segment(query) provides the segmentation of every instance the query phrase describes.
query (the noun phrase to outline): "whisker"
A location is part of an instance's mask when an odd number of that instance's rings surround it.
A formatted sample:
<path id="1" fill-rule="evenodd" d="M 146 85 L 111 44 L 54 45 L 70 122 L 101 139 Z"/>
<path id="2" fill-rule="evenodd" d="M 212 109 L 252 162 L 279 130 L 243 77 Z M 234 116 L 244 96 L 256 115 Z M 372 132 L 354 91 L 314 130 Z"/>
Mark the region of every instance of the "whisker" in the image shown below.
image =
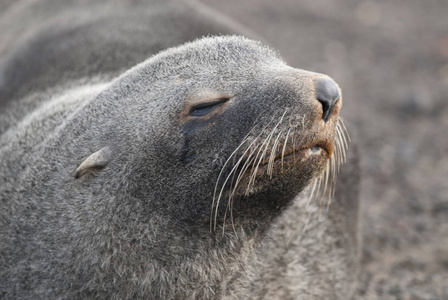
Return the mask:
<path id="1" fill-rule="evenodd" d="M 280 138 L 283 132 L 283 130 L 281 130 L 278 135 L 276 139 L 272 148 L 270 157 L 268 167 L 268 173 L 270 176 L 270 178 L 272 178 L 273 170 L 273 166 L 275 158 L 276 150 L 278 146 Z"/>
<path id="2" fill-rule="evenodd" d="M 332 163 L 333 179 L 333 183 L 332 198 L 334 198 L 336 183 L 336 179 L 337 175 L 336 170 L 336 160 L 334 154 L 332 157 Z M 331 203 L 331 200 L 330 201 Z"/>
<path id="3" fill-rule="evenodd" d="M 295 159 L 295 153 L 296 137 L 296 133 L 294 132 L 293 131 L 292 142 L 293 158 L 293 162 L 297 161 Z"/>
<path id="4" fill-rule="evenodd" d="M 348 149 L 348 144 L 345 138 L 345 136 L 342 130 L 340 132 L 343 140 L 344 142 L 344 146 L 342 147 L 343 149 L 344 155 L 343 153 L 344 159 L 344 164 L 347 160 L 347 158 L 346 153 Z"/>
<path id="5" fill-rule="evenodd" d="M 263 152 L 256 165 L 254 170 L 253 168 L 253 172 L 250 178 L 248 185 L 248 190 L 253 183 L 254 185 L 256 176 L 258 169 L 266 154 L 269 145 L 273 135 L 275 131 L 281 122 L 282 122 L 287 110 L 285 110 L 285 111 L 280 119 L 268 135 L 262 145 L 260 149 L 261 150 L 262 148 Z M 257 155 L 256 160 L 258 159 L 259 152 Z M 263 144 L 264 146 L 264 150 L 263 148 Z"/>
<path id="6" fill-rule="evenodd" d="M 349 142 L 351 142 L 351 139 L 347 129 L 343 120 L 341 117 L 338 117 L 338 120 L 341 125 L 342 125 L 343 129 L 344 130 Z"/>
<path id="7" fill-rule="evenodd" d="M 308 217 L 306 221 L 303 229 L 302 232 L 305 232 L 309 222 L 311 215 L 311 211 L 308 212 Z M 322 178 L 323 177 L 318 177 L 317 179 L 318 183 L 318 187 L 317 192 L 319 192 L 321 184 Z M 318 193 L 316 193 L 315 198 L 314 197 L 313 202 L 317 199 L 318 195 Z"/>
<path id="8" fill-rule="evenodd" d="M 238 185 L 243 176 L 247 169 L 251 167 L 252 163 L 255 161 L 255 157 L 253 155 L 258 149 L 261 146 L 259 145 L 255 147 L 253 147 L 253 148 L 246 159 L 245 163 L 243 164 L 242 168 L 241 168 L 236 180 L 236 185 Z M 235 189 L 236 191 L 236 188 Z"/>
<path id="9" fill-rule="evenodd" d="M 255 161 L 255 157 L 253 157 L 253 154 L 257 151 L 260 146 L 256 146 L 251 152 L 246 160 L 246 161 L 241 169 L 236 181 L 237 185 L 239 184 L 245 172 L 252 166 Z"/>
<path id="10" fill-rule="evenodd" d="M 217 179 L 214 190 L 213 199 L 211 208 L 211 212 L 213 212 L 214 207 L 215 203 L 216 195 L 218 187 L 219 182 L 222 175 L 225 169 L 225 168 L 229 162 L 237 152 L 248 139 L 247 136 L 240 144 L 231 154 L 222 167 Z M 212 222 L 211 222 L 210 227 L 211 225 L 210 231 L 212 228 Z M 211 220 L 209 221 L 212 221 L 212 214 L 211 215 Z"/>
<path id="11" fill-rule="evenodd" d="M 250 176 L 247 188 L 247 192 L 249 191 L 251 184 L 252 181 L 255 181 L 256 173 L 258 169 L 259 163 L 255 164 L 253 164 L 251 172 L 251 176 Z M 259 161 L 258 160 L 260 156 L 260 162 L 261 161 L 263 157 L 259 155 L 262 153 L 263 149 L 263 147 L 267 148 L 267 144 L 265 147 L 265 145 L 269 139 L 269 135 L 268 135 L 263 142 L 259 148 L 259 150 L 255 158 L 255 161 Z"/>
<path id="12" fill-rule="evenodd" d="M 330 182 L 329 189 L 327 205 L 327 213 L 332 200 L 332 198 L 334 194 L 334 192 L 335 184 L 334 186 L 335 181 L 334 162 L 334 157 L 332 156 L 329 161 Z"/>
<path id="13" fill-rule="evenodd" d="M 322 199 L 325 196 L 327 189 L 330 171 L 329 169 L 330 167 L 329 160 L 327 160 L 327 164 L 326 168 L 324 172 L 325 176 L 325 183 L 324 188 L 323 195 Z"/>
<path id="14" fill-rule="evenodd" d="M 231 189 L 232 192 L 230 193 L 229 200 L 230 205 L 232 226 L 235 230 L 233 219 L 233 213 L 232 209 L 233 205 L 233 197 L 235 193 L 242 176 L 252 162 L 251 159 L 254 153 L 257 149 L 257 147 L 251 151 L 245 163 L 241 169 L 237 177 L 237 180 L 235 184 L 233 189 Z M 263 145 L 265 145 L 262 156 L 260 158 L 261 161 L 265 156 L 267 148 L 269 145 L 272 138 L 273 134 L 278 126 L 282 121 L 287 111 L 286 109 L 285 111 L 280 119 L 280 121 L 276 124 L 271 132 L 259 148 L 255 161 L 263 148 Z M 250 148 L 251 144 L 246 150 L 236 165 L 239 167 L 241 161 L 245 156 Z M 230 172 L 233 173 L 232 182 L 234 182 L 235 174 L 234 169 Z M 215 228 L 216 226 L 216 219 L 218 206 L 217 205 L 215 215 Z M 252 179 L 252 174 L 248 184 L 248 189 L 250 188 L 250 184 Z M 256 171 L 254 172 L 253 183 L 254 183 L 256 175 Z M 226 181 L 223 185 L 222 189 L 225 187 Z M 281 132 L 277 138 L 277 139 L 281 136 Z M 218 202 L 219 204 L 220 195 L 218 198 Z M 269 165 L 268 167 L 268 173 L 269 171 Z M 263 130 L 260 134 L 265 131 Z M 257 170 L 258 166 L 257 167 L 255 170 Z M 275 151 L 275 145 L 274 148 Z M 227 206 L 226 209 L 227 211 Z"/>
<path id="15" fill-rule="evenodd" d="M 271 178 L 272 178 L 273 170 L 273 165 L 275 157 L 276 151 L 281 135 L 283 132 L 283 130 L 281 130 L 278 135 L 271 150 L 271 155 L 269 160 L 267 172 L 270 177 Z M 272 133 L 274 133 L 274 132 L 281 122 L 282 122 L 285 115 L 288 110 L 287 108 L 281 117 L 280 120 L 276 125 L 273 130 Z"/>
<path id="16" fill-rule="evenodd" d="M 238 146 L 231 154 L 224 164 L 219 174 L 216 182 L 214 191 L 213 200 L 211 211 L 213 211 L 214 202 L 217 190 L 217 188 L 218 184 L 223 172 L 224 172 L 225 168 L 229 162 L 232 158 L 239 150 L 245 143 L 249 138 L 249 136 L 253 130 L 257 127 L 257 125 L 256 123 L 249 131 Z M 261 134 L 262 133 L 258 134 L 261 135 Z"/>
<path id="17" fill-rule="evenodd" d="M 228 200 L 224 215 L 223 220 L 222 235 L 224 235 L 227 216 L 227 211 L 230 210 L 231 214 L 231 216 L 232 218 L 231 203 L 233 203 L 233 193 L 231 192 L 234 188 L 233 188 L 235 180 L 234 181 L 236 172 L 233 172 L 232 179 L 230 183 L 229 194 Z M 235 229 L 233 226 L 233 228 L 235 235 L 237 234 Z M 238 167 L 240 163 L 240 159 L 237 163 Z M 233 223 L 233 218 L 232 220 L 232 225 Z M 236 185 L 235 184 L 235 189 L 236 189 Z M 244 155 L 241 156 L 244 157 Z"/>
<path id="18" fill-rule="evenodd" d="M 238 161 L 231 170 L 229 174 L 224 182 L 222 186 L 219 194 L 216 201 L 215 217 L 214 220 L 215 222 L 214 229 L 216 229 L 217 214 L 222 193 L 229 178 L 232 174 L 238 167 L 241 162 L 244 158 L 246 154 L 254 143 L 256 142 L 261 133 L 251 142 L 251 143 L 243 153 L 241 157 L 240 157 Z M 241 146 L 241 143 L 237 148 L 231 155 L 224 165 L 223 169 L 222 169 L 218 178 L 217 184 L 215 185 L 215 189 L 213 199 L 212 208 L 212 213 L 214 207 L 216 197 L 217 185 L 218 183 L 224 168 L 227 164 L 230 159 L 238 150 Z M 246 138 L 243 142 L 242 144 L 248 139 Z M 213 214 L 213 212 L 211 216 L 212 219 Z"/>
<path id="19" fill-rule="evenodd" d="M 321 186 L 322 176 L 319 176 L 318 179 L 318 183 L 316 195 L 314 199 L 313 198 L 313 203 L 317 198 L 319 194 L 320 196 L 320 190 Z"/>
<path id="20" fill-rule="evenodd" d="M 339 173 L 340 169 L 340 166 L 343 162 L 343 158 L 342 149 L 343 145 L 341 144 L 340 139 L 339 131 L 337 129 L 336 137 L 337 135 L 336 144 L 338 150 L 337 163 L 337 170 Z"/>
<path id="21" fill-rule="evenodd" d="M 261 163 L 264 159 L 266 155 L 268 149 L 272 136 L 272 131 L 270 135 L 269 133 L 269 137 L 266 144 L 265 145 L 262 154 L 259 159 L 257 165 L 256 163 L 255 170 L 253 175 L 252 185 L 255 184 L 256 174 L 257 176 L 258 169 Z M 248 183 L 251 184 L 251 182 Z"/>
<path id="22" fill-rule="evenodd" d="M 298 145 L 302 144 L 303 140 L 303 136 L 298 143 L 297 140 L 294 142 L 294 147 L 293 145 L 294 152 L 293 156 L 294 160 L 293 160 L 294 162 L 294 166 L 296 162 L 295 157 L 295 149 L 296 149 L 295 145 L 300 144 Z M 295 136 L 299 136 L 297 135 L 294 133 Z"/>
<path id="23" fill-rule="evenodd" d="M 234 231 L 235 235 L 237 235 L 234 221 L 233 214 L 233 197 L 230 205 L 230 207 L 231 223 L 233 231 Z"/>
<path id="24" fill-rule="evenodd" d="M 227 213 L 230 208 L 230 196 L 225 210 L 224 216 L 223 219 L 222 236 L 223 234 L 224 236 L 225 230 L 226 221 L 227 217 Z"/>
<path id="25" fill-rule="evenodd" d="M 306 204 L 304 209 L 301 215 L 300 215 L 298 224 L 300 224 L 300 222 L 307 211 L 310 203 L 311 202 L 315 191 L 317 180 L 315 178 L 312 189 Z M 288 240 L 287 245 L 289 245 L 292 239 L 297 233 L 299 229 L 299 226 L 297 226 L 297 227 L 294 231 L 290 236 Z"/>
<path id="26" fill-rule="evenodd" d="M 341 161 L 345 163 L 346 161 L 345 144 L 344 145 L 340 145 L 342 154 L 342 158 L 343 160 Z M 341 132 L 337 126 L 337 130 L 336 131 L 338 136 L 340 140 L 341 142 L 343 138 L 343 136 L 342 138 Z"/>
<path id="27" fill-rule="evenodd" d="M 289 128 L 287 133 L 286 136 L 285 141 L 283 147 L 281 161 L 282 171 L 283 169 L 284 156 L 286 148 L 286 147 L 288 140 L 291 129 L 292 128 Z"/>
<path id="28" fill-rule="evenodd" d="M 255 146 L 251 151 L 248 156 L 239 173 L 238 174 L 236 181 L 232 178 L 232 182 L 235 182 L 234 186 L 231 190 L 231 192 L 229 198 L 230 208 L 230 212 L 232 227 L 236 235 L 236 231 L 233 216 L 233 202 L 234 196 L 241 180 L 245 172 L 250 166 L 250 165 L 253 161 L 252 157 L 256 150 L 257 150 L 258 146 Z M 238 167 L 239 165 L 241 163 L 238 163 Z"/>
<path id="29" fill-rule="evenodd" d="M 325 197 L 327 189 L 329 177 L 330 170 L 329 169 L 329 160 L 327 160 L 327 164 L 326 169 L 325 168 L 323 175 L 322 173 L 322 177 L 325 177 L 324 189 L 322 193 L 321 199 L 319 205 L 320 206 L 319 213 L 319 218 L 320 218 L 322 207 L 323 200 Z"/>
<path id="30" fill-rule="evenodd" d="M 224 189 L 228 181 L 233 174 L 236 169 L 238 168 L 239 164 L 238 162 L 237 164 L 235 164 L 231 171 L 226 178 L 223 184 L 217 199 L 216 204 L 215 213 L 214 224 L 214 230 L 216 230 L 217 220 L 218 211 L 219 207 L 220 200 Z"/>

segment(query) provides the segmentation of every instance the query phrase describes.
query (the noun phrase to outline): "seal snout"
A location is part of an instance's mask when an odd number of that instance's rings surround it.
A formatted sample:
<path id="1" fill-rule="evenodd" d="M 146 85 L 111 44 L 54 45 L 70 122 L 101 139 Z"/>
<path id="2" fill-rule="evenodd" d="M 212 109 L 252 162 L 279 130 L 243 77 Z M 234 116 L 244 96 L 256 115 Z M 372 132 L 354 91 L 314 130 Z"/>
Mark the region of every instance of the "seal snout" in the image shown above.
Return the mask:
<path id="1" fill-rule="evenodd" d="M 316 97 L 318 101 L 322 103 L 323 113 L 322 117 L 325 122 L 328 121 L 333 110 L 338 100 L 341 99 L 339 89 L 336 83 L 332 80 L 328 78 L 318 78 L 314 80 L 316 92 Z"/>

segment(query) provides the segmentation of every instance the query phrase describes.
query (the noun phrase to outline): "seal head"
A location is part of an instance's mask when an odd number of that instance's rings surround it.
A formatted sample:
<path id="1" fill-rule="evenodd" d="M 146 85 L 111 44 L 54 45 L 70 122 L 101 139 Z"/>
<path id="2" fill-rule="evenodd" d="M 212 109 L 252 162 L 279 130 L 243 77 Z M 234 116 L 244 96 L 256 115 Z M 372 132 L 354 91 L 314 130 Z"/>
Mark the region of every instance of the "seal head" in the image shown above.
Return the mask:
<path id="1" fill-rule="evenodd" d="M 89 132 L 94 132 L 98 150 L 112 143 L 120 145 L 113 169 L 126 170 L 125 174 L 119 174 L 127 184 L 126 192 L 147 207 L 144 211 L 151 212 L 157 206 L 157 212 L 180 226 L 185 222 L 201 231 L 209 220 L 211 212 L 223 217 L 231 202 L 235 222 L 253 223 L 274 216 L 324 169 L 334 150 L 337 117 L 341 104 L 340 96 L 331 101 L 322 98 L 331 93 L 340 95 L 336 84 L 326 76 L 289 67 L 271 50 L 255 42 L 235 37 L 205 39 L 163 52 L 129 71 L 115 81 L 112 86 L 91 101 L 78 115 L 91 115 L 101 106 L 102 117 L 97 119 L 90 118 L 82 120 L 81 128 L 89 128 Z M 94 137 L 84 134 L 77 137 L 76 144 L 85 144 Z M 110 175 L 99 170 L 95 177 L 84 179 L 86 183 Z M 324 89 L 332 84 L 329 93 Z"/>

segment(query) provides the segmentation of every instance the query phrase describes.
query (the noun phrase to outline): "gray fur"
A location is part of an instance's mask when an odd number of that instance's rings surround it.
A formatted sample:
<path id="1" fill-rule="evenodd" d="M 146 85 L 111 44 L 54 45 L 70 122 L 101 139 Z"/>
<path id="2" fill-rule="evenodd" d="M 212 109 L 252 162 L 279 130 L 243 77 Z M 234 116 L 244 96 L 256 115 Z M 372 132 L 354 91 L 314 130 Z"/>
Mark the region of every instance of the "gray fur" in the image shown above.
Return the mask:
<path id="1" fill-rule="evenodd" d="M 234 203 L 234 227 L 223 221 L 227 201 L 220 203 L 217 230 L 210 232 L 211 207 L 215 184 L 226 160 L 246 136 L 264 138 L 272 127 L 272 120 L 284 115 L 285 125 L 316 138 L 319 103 L 314 99 L 313 79 L 324 75 L 291 68 L 284 63 L 275 52 L 258 43 L 239 37 L 232 36 L 206 38 L 161 52 L 115 78 L 119 71 L 129 68 L 128 62 L 97 72 L 88 67 L 82 68 L 67 77 L 61 77 L 66 71 L 60 63 L 50 67 L 60 76 L 44 75 L 30 83 L 25 77 L 12 75 L 21 60 L 33 60 L 33 44 L 26 41 L 19 48 L 30 51 L 31 58 L 14 51 L 3 57 L 3 91 L 9 95 L 7 109 L 0 122 L 0 201 L 0 299 L 64 298 L 71 299 L 99 298 L 202 299 L 347 299 L 351 295 L 358 261 L 357 214 L 358 209 L 356 164 L 353 160 L 342 174 L 330 213 L 319 212 L 319 203 L 313 203 L 308 207 L 311 217 L 306 230 L 299 232 L 288 245 L 288 239 L 303 222 L 297 219 L 306 205 L 310 182 L 326 167 L 322 159 L 276 170 L 272 178 L 261 174 L 248 197 L 238 191 Z M 205 90 L 232 97 L 221 113 L 208 120 L 182 120 L 187 100 Z M 78 177 L 76 171 L 90 155 L 96 167 Z M 28 87 L 18 91 L 9 87 L 22 80 Z M 79 53 L 80 59 L 95 53 L 94 48 Z M 335 139 L 330 130 L 327 137 Z M 55 52 L 63 60 L 62 52 Z M 334 126 L 334 117 L 328 126 Z"/>
<path id="2" fill-rule="evenodd" d="M 220 14 L 192 1 L 160 0 L 142 0 L 132 1 L 114 0 L 110 1 L 82 0 L 63 1 L 59 0 L 46 0 L 42 1 L 22 0 L 4 12 L 0 19 L 0 90 L 0 104 L 22 97 L 30 91 L 39 91 L 57 85 L 66 85 L 72 81 L 88 77 L 90 82 L 97 76 L 96 80 L 109 80 L 161 50 L 193 40 L 197 37 L 214 34 L 231 34 L 235 32 L 253 34 Z"/>

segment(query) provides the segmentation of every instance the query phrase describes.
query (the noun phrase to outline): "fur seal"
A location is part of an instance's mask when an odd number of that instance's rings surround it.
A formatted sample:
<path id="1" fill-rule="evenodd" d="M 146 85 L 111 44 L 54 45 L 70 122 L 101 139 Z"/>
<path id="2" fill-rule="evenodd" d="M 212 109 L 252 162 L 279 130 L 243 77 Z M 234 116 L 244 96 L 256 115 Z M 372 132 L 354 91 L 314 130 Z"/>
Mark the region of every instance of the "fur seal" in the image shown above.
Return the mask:
<path id="1" fill-rule="evenodd" d="M 345 154 L 344 128 L 338 116 L 341 104 L 339 87 L 327 76 L 290 67 L 273 51 L 257 42 L 236 36 L 205 38 L 163 51 L 112 79 L 106 76 L 97 80 L 74 82 L 70 85 L 55 83 L 55 87 L 28 90 L 3 113 L 0 140 L 0 200 L 0 296 L 5 299 L 60 298 L 259 299 L 345 299 L 350 298 L 357 257 L 357 169 L 351 166 L 342 180 L 352 189 L 334 189 L 330 182 Z M 335 192 L 335 203 L 328 214 L 320 213 L 320 200 Z M 298 226 L 304 224 L 308 226 L 296 233 Z M 307 222 L 299 218 L 306 211 Z"/>

